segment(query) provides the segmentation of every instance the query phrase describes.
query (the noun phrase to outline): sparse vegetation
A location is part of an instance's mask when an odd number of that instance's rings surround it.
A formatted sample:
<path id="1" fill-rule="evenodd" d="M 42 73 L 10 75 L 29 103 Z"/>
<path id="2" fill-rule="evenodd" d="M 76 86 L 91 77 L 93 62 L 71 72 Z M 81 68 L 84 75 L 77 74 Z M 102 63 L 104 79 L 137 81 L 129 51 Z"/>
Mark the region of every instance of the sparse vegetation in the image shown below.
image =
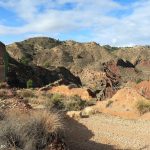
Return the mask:
<path id="1" fill-rule="evenodd" d="M 20 91 L 19 90 L 18 94 L 20 97 L 25 98 L 31 98 L 35 97 L 34 91 L 30 90 L 26 89 L 28 90 L 25 89 Z"/>
<path id="2" fill-rule="evenodd" d="M 82 100 L 79 96 L 74 96 L 70 97 L 65 103 L 64 102 L 66 110 L 69 111 L 76 111 L 84 109 L 87 105 L 88 105 L 86 101 Z"/>
<path id="3" fill-rule="evenodd" d="M 0 121 L 4 119 L 5 118 L 5 114 L 1 111 L 0 112 Z"/>
<path id="4" fill-rule="evenodd" d="M 141 100 L 137 102 L 137 106 L 136 106 L 139 112 L 142 114 L 149 112 L 150 112 L 150 102 L 148 101 Z"/>
<path id="5" fill-rule="evenodd" d="M 46 103 L 46 106 L 49 110 L 54 109 L 68 111 L 75 111 L 80 110 L 86 107 L 87 105 L 88 107 L 88 102 L 87 102 L 83 100 L 78 96 L 66 97 L 62 95 L 56 94 L 52 94 L 54 95 L 49 96 L 49 98 Z"/>
<path id="6" fill-rule="evenodd" d="M 106 105 L 106 107 L 110 107 L 112 105 L 113 101 L 111 100 L 110 99 Z"/>
<path id="7" fill-rule="evenodd" d="M 20 59 L 20 63 L 25 64 L 23 65 L 28 65 L 30 61 L 30 59 L 24 56 Z"/>
<path id="8" fill-rule="evenodd" d="M 32 88 L 33 86 L 33 82 L 30 78 L 27 82 L 27 88 Z"/>
<path id="9" fill-rule="evenodd" d="M 143 80 L 139 78 L 139 79 L 136 80 L 137 85 L 138 84 L 142 82 Z"/>
<path id="10" fill-rule="evenodd" d="M 45 62 L 44 65 L 45 68 L 51 67 L 50 66 L 49 62 Z"/>
<path id="11" fill-rule="evenodd" d="M 9 116 L 5 119 L 3 121 L 0 125 L 1 125 L 0 132 L 0 145 L 3 145 L 3 149 L 24 150 L 43 150 L 49 146 L 50 149 L 56 145 L 52 143 L 54 143 L 58 140 L 59 134 L 59 129 L 60 131 L 62 129 L 62 125 L 60 120 L 60 116 L 58 114 L 54 114 L 46 111 L 42 112 L 38 111 L 40 112 L 35 112 L 31 114 L 33 115 L 28 114 L 24 115 L 17 114 L 17 116 L 14 115 L 13 117 Z M 62 141 L 57 141 L 60 142 Z"/>

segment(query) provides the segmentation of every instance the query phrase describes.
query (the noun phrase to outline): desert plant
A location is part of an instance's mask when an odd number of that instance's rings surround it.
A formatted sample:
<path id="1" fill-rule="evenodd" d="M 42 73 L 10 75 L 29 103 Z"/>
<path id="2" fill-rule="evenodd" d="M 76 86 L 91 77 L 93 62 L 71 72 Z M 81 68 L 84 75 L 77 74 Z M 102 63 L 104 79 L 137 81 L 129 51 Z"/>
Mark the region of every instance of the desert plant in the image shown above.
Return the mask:
<path id="1" fill-rule="evenodd" d="M 109 100 L 106 105 L 106 107 L 110 107 L 112 105 L 113 101 L 111 100 Z"/>
<path id="2" fill-rule="evenodd" d="M 23 65 L 28 65 L 30 61 L 30 59 L 24 56 L 20 59 L 20 63 L 25 64 Z"/>
<path id="3" fill-rule="evenodd" d="M 0 89 L 0 99 L 4 99 L 8 98 L 8 94 L 7 90 L 3 89 Z"/>
<path id="4" fill-rule="evenodd" d="M 64 96 L 63 96 L 59 94 L 51 94 L 53 95 L 48 95 L 49 98 L 48 98 L 46 102 L 46 106 L 49 110 L 53 109 L 62 110 L 65 108 L 64 103 Z"/>
<path id="5" fill-rule="evenodd" d="M 26 84 L 27 86 L 27 88 L 32 88 L 33 86 L 33 81 L 30 79 L 29 79 Z"/>
<path id="6" fill-rule="evenodd" d="M 33 91 L 25 89 L 26 90 L 22 90 L 17 93 L 18 95 L 19 96 L 23 98 L 31 98 L 35 97 L 35 95 Z"/>
<path id="7" fill-rule="evenodd" d="M 149 112 L 150 112 L 150 102 L 148 101 L 141 100 L 139 101 L 138 101 L 136 106 L 139 112 L 142 114 Z"/>
<path id="8" fill-rule="evenodd" d="M 137 85 L 138 84 L 142 82 L 143 80 L 140 78 L 136 80 Z"/>
<path id="9" fill-rule="evenodd" d="M 5 117 L 5 113 L 4 115 L 3 111 L 0 111 L 0 121 L 4 119 Z"/>
<path id="10" fill-rule="evenodd" d="M 71 96 L 73 97 L 69 97 L 68 100 L 67 100 L 64 102 L 65 108 L 67 111 L 76 111 L 84 109 L 87 105 L 87 102 L 83 100 L 78 96 Z"/>
<path id="11" fill-rule="evenodd" d="M 46 149 L 49 145 L 53 145 L 53 147 L 56 140 L 57 142 L 58 138 L 59 130 L 63 129 L 62 128 L 62 124 L 60 120 L 60 116 L 57 114 L 51 113 L 46 111 L 42 112 L 40 111 L 32 112 L 32 116 L 31 114 L 26 115 L 26 117 L 19 116 L 19 114 L 15 118 L 15 114 L 13 117 L 9 117 L 0 124 L 1 125 L 0 132 L 0 145 L 3 145 L 5 149 L 10 149 L 19 150 L 17 149 L 24 150 L 42 150 Z M 58 143 L 60 142 L 59 140 Z"/>
<path id="12" fill-rule="evenodd" d="M 50 66 L 49 62 L 45 62 L 44 65 L 45 68 L 51 67 Z"/>
<path id="13" fill-rule="evenodd" d="M 65 97 L 65 96 L 58 94 L 54 94 L 50 96 L 49 97 L 46 102 L 45 104 L 48 109 L 50 110 L 54 109 L 66 111 L 75 111 L 83 109 L 87 106 L 89 106 L 90 104 L 88 105 L 88 102 L 87 102 L 83 100 L 78 96 Z"/>

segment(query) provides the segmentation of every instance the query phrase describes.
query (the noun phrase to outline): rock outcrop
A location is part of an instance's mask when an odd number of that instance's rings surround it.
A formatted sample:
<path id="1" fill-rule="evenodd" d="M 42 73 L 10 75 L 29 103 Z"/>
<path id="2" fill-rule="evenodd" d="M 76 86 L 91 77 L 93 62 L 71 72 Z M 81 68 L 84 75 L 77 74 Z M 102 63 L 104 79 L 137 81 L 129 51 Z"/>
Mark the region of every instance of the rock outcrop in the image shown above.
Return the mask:
<path id="1" fill-rule="evenodd" d="M 20 42 L 12 44 L 7 46 L 7 51 L 16 61 L 20 62 L 25 61 L 28 65 L 33 66 L 41 66 L 37 68 L 42 68 L 48 71 L 51 71 L 51 66 L 60 67 L 64 67 L 72 72 L 76 76 L 77 76 L 81 79 L 82 85 L 88 89 L 92 90 L 99 99 L 104 99 L 113 95 L 119 88 L 122 83 L 130 81 L 134 82 L 140 79 L 144 80 L 148 80 L 150 76 L 150 61 L 149 63 L 150 57 L 150 47 L 145 46 L 145 47 L 118 48 L 107 46 L 102 46 L 94 42 L 85 43 L 81 43 L 73 41 L 59 41 L 54 39 L 48 38 L 36 37 L 38 38 L 33 38 Z"/>

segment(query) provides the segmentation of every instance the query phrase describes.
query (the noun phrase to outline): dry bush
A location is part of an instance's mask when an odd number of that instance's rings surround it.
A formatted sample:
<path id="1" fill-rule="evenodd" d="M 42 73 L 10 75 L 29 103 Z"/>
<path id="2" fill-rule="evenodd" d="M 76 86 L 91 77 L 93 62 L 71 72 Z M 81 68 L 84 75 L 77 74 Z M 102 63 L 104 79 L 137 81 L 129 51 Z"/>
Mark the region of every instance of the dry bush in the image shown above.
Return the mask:
<path id="1" fill-rule="evenodd" d="M 139 112 L 142 114 L 149 112 L 150 112 L 150 102 L 148 101 L 141 100 L 139 101 L 138 101 L 136 106 Z"/>
<path id="2" fill-rule="evenodd" d="M 106 105 L 106 107 L 111 107 L 113 103 L 113 101 L 111 100 L 109 100 Z"/>
<path id="3" fill-rule="evenodd" d="M 88 103 L 80 98 L 79 96 L 71 96 L 73 97 L 69 97 L 68 100 L 66 100 L 64 104 L 67 111 L 78 111 L 84 109 L 87 105 L 88 107 Z"/>
<path id="4" fill-rule="evenodd" d="M 4 112 L 1 110 L 0 111 L 0 121 L 4 120 L 5 116 Z"/>
<path id="5" fill-rule="evenodd" d="M 76 111 L 81 110 L 85 108 L 87 106 L 92 105 L 90 104 L 88 105 L 88 102 L 87 102 L 83 100 L 78 96 L 65 97 L 65 96 L 57 94 L 54 94 L 50 96 L 49 99 L 48 98 L 45 104 L 45 105 L 48 109 L 49 110 L 58 109 L 56 110 L 71 111 Z"/>
<path id="6" fill-rule="evenodd" d="M 25 98 L 31 98 L 35 97 L 34 91 L 30 90 L 26 89 L 28 90 L 25 89 L 23 90 L 22 90 L 17 93 L 20 97 Z"/>
<path id="7" fill-rule="evenodd" d="M 0 131 L 0 146 L 3 145 L 3 150 L 6 149 L 10 149 L 19 150 L 17 149 L 24 150 L 45 150 L 48 146 L 53 144 L 54 140 L 56 141 L 58 137 L 60 129 L 61 131 L 62 129 L 62 125 L 60 117 L 58 114 L 51 113 L 46 111 L 42 112 L 43 111 L 38 111 L 36 112 L 31 112 L 31 114 L 26 114 L 26 116 L 25 117 L 25 113 L 17 116 L 16 112 L 12 115 L 11 116 L 8 112 L 8 117 L 1 122 L 0 125 L 1 126 Z"/>
<path id="8" fill-rule="evenodd" d="M 4 89 L 0 89 L 0 99 L 6 99 L 8 96 L 8 94 L 6 90 Z"/>

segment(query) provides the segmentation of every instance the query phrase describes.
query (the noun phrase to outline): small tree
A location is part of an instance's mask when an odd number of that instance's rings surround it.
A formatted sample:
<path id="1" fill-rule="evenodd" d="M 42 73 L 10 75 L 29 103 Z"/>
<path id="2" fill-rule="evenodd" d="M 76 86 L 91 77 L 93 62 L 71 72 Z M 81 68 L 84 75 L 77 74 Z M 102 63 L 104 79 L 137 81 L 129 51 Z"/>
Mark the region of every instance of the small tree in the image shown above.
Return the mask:
<path id="1" fill-rule="evenodd" d="M 30 78 L 27 82 L 27 88 L 32 88 L 33 86 L 33 82 Z"/>

